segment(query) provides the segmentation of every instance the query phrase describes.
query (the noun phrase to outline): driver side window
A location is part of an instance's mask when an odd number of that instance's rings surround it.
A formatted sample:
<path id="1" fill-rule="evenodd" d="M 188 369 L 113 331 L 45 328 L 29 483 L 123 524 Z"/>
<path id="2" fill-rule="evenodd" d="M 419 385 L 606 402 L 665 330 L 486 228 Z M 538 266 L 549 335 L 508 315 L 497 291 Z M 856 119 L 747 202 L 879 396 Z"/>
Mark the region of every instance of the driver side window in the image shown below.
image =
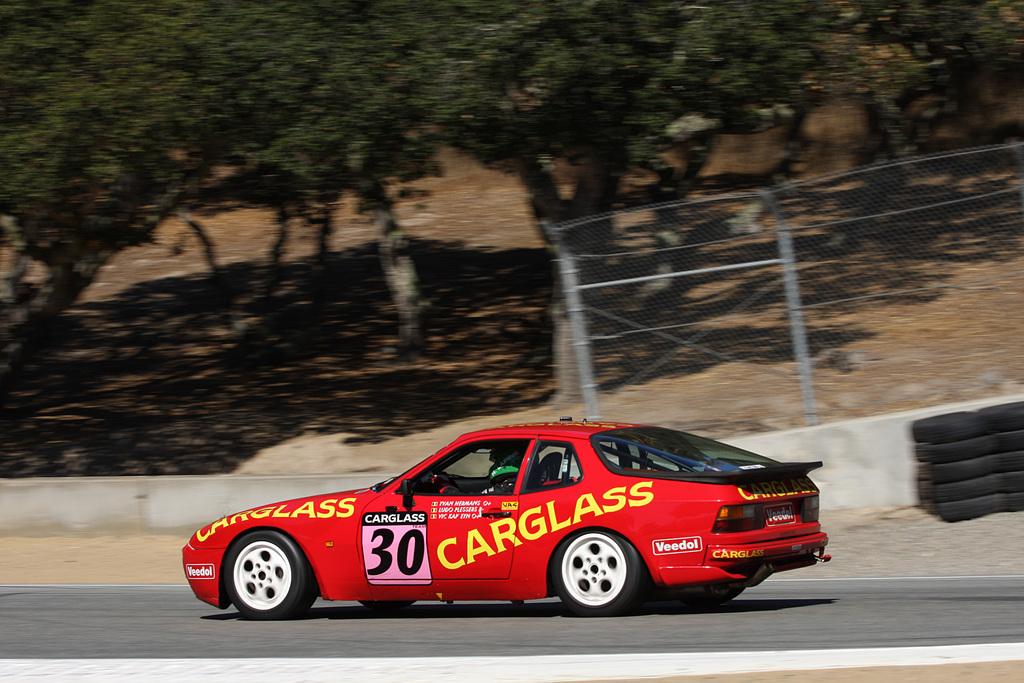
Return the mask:
<path id="1" fill-rule="evenodd" d="M 417 478 L 413 485 L 413 492 L 423 494 L 462 495 L 499 495 L 511 493 L 518 478 L 518 474 L 530 444 L 530 439 L 504 439 L 473 442 L 459 448 L 433 465 Z"/>

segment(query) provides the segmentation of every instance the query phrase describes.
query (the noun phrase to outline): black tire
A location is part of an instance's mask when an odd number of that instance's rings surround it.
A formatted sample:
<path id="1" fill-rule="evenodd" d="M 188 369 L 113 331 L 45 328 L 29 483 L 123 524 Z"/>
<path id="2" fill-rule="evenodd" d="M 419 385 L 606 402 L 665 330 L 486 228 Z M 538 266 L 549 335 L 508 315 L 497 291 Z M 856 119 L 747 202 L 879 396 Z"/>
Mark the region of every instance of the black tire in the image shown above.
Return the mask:
<path id="1" fill-rule="evenodd" d="M 733 599 L 743 592 L 744 587 L 730 587 L 719 585 L 708 585 L 685 590 L 680 598 L 681 602 L 695 609 L 708 609 L 717 607 Z"/>
<path id="2" fill-rule="evenodd" d="M 1001 487 L 1001 492 L 1011 494 L 1020 493 L 1024 493 L 1024 472 L 1019 471 L 1017 472 L 1009 472 L 993 475 L 1000 479 Z"/>
<path id="3" fill-rule="evenodd" d="M 998 474 L 991 474 L 981 477 L 942 484 L 938 484 L 933 487 L 933 499 L 937 505 L 957 501 L 972 499 L 999 493 L 1003 484 L 1002 475 Z"/>
<path id="4" fill-rule="evenodd" d="M 1004 504 L 1003 511 L 1008 512 L 1015 512 L 1024 511 L 1024 493 L 1011 493 L 1004 496 Z"/>
<path id="5" fill-rule="evenodd" d="M 576 615 L 601 617 L 619 615 L 637 608 L 645 601 L 650 589 L 650 581 L 643 560 L 632 544 L 613 533 L 600 530 L 578 532 L 564 540 L 553 554 L 550 566 L 550 578 L 557 594 L 565 606 Z"/>
<path id="6" fill-rule="evenodd" d="M 1004 511 L 1005 504 L 1004 496 L 1000 494 L 994 494 L 967 500 L 937 504 L 939 515 L 942 519 L 948 522 L 956 522 L 976 518 Z"/>
<path id="7" fill-rule="evenodd" d="M 1024 451 L 1018 451 L 1014 452 L 1000 453 L 995 455 L 995 469 L 999 472 L 1011 472 L 1024 471 Z"/>
<path id="8" fill-rule="evenodd" d="M 986 434 L 988 430 L 988 421 L 976 413 L 963 411 L 926 418 L 913 422 L 911 427 L 914 440 L 919 443 L 939 444 L 968 439 Z"/>
<path id="9" fill-rule="evenodd" d="M 308 562 L 298 545 L 290 538 L 279 532 L 268 530 L 259 530 L 243 535 L 229 549 L 224 558 L 223 573 L 226 591 L 232 603 L 242 616 L 251 620 L 277 620 L 293 618 L 306 613 L 318 595 L 316 581 Z"/>
<path id="10" fill-rule="evenodd" d="M 414 604 L 415 601 L 410 600 L 404 601 L 399 600 L 379 601 L 367 601 L 359 600 L 360 604 L 372 610 L 384 612 L 391 612 L 399 610 Z"/>
<path id="11" fill-rule="evenodd" d="M 989 455 L 965 461 L 931 465 L 930 472 L 932 479 L 936 485 L 982 477 L 994 473 L 997 455 Z"/>
<path id="12" fill-rule="evenodd" d="M 917 489 L 919 500 L 919 507 L 932 514 L 937 515 L 937 510 L 935 506 L 934 489 L 934 484 L 929 472 L 920 469 L 917 481 Z"/>
<path id="13" fill-rule="evenodd" d="M 1019 430 L 1024 430 L 1024 402 L 1016 402 L 1014 403 L 992 406 L 979 410 L 978 414 L 986 421 L 991 431 L 1000 432 L 1007 432 Z"/>
<path id="14" fill-rule="evenodd" d="M 997 448 L 996 437 L 992 435 L 985 435 L 964 440 L 938 444 L 916 444 L 915 451 L 917 458 L 920 462 L 934 463 L 946 463 L 967 460 L 995 453 Z"/>
<path id="15" fill-rule="evenodd" d="M 1011 452 L 1024 450 L 1024 430 L 1016 430 L 1014 431 L 999 432 L 995 434 L 997 452 Z"/>

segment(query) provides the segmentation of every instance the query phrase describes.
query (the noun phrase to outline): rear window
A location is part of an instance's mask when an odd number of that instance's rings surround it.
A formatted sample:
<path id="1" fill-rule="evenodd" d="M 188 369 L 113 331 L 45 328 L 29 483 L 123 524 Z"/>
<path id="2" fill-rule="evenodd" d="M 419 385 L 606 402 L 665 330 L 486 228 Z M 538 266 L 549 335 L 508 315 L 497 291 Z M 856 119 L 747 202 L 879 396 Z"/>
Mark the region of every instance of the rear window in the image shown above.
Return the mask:
<path id="1" fill-rule="evenodd" d="M 691 473 L 762 469 L 780 464 L 774 460 L 721 442 L 687 433 L 660 427 L 633 427 L 599 433 L 592 436 L 591 440 L 595 450 L 612 471 L 639 472 L 668 472 Z"/>

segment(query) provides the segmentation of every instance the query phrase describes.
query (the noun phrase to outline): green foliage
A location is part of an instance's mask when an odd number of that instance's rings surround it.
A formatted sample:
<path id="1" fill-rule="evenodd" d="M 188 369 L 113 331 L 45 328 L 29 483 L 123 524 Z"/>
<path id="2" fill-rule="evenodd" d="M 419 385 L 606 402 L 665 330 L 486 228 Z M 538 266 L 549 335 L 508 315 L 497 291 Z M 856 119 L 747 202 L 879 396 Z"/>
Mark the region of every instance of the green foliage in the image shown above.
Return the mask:
<path id="1" fill-rule="evenodd" d="M 943 83 L 953 69 L 970 70 L 980 67 L 1020 67 L 1024 42 L 1024 10 L 1017 0 L 853 0 L 839 4 L 842 9 L 830 42 L 831 82 L 846 93 L 853 93 L 878 101 L 893 102 Z"/>
<path id="2" fill-rule="evenodd" d="M 479 0 L 439 2 L 448 14 L 444 41 L 448 60 L 441 76 L 443 98 L 437 109 L 454 140 L 490 160 L 521 156 L 562 156 L 580 147 L 598 145 L 610 156 L 625 156 L 634 163 L 649 162 L 659 141 L 665 141 L 668 124 L 682 115 L 696 113 L 718 120 L 725 126 L 750 126 L 763 108 L 801 98 L 801 78 L 815 65 L 832 4 L 805 0 L 735 1 L 690 5 L 662 0 L 559 0 L 525 3 Z"/>
<path id="3" fill-rule="evenodd" d="M 856 33 L 864 37 L 867 44 L 902 44 L 920 59 L 939 59 L 951 61 L 968 61 L 977 64 L 1019 61 L 1024 43 L 1024 9 L 1017 0 L 854 0 L 844 4 L 846 17 Z"/>
<path id="4" fill-rule="evenodd" d="M 619 164 L 647 163 L 671 136 L 670 123 L 696 114 L 724 128 L 755 128 L 774 107 L 800 108 L 829 90 L 887 103 L 930 85 L 943 65 L 954 62 L 1021 63 L 1023 16 L 1016 0 L 724 0 L 699 4 L 662 0 L 437 0 L 428 4 L 403 0 L 271 0 L 254 4 L 219 0 L 170 0 L 155 4 L 131 0 L 9 0 L 0 4 L 0 161 L 0 209 L 9 213 L 44 210 L 84 216 L 120 177 L 165 184 L 228 157 L 271 169 L 281 191 L 315 199 L 353 188 L 365 194 L 389 179 L 407 179 L 422 173 L 438 134 L 488 160 L 553 158 L 592 148 Z M 136 230 L 121 237 L 129 242 L 145 237 Z"/>
<path id="5" fill-rule="evenodd" d="M 669 122 L 695 113 L 726 128 L 749 129 L 760 125 L 765 111 L 780 107 L 800 110 L 829 92 L 873 102 L 892 102 L 933 86 L 955 64 L 1021 64 L 1024 12 L 1015 0 L 723 0 L 705 3 L 681 3 L 662 0 L 554 0 L 516 4 L 501 0 L 453 0 L 433 4 L 434 11 L 446 14 L 438 35 L 447 59 L 438 77 L 443 97 L 436 109 L 454 141 L 491 160 L 521 156 L 560 156 L 587 144 L 628 150 L 632 163 L 649 161 Z"/>
<path id="6" fill-rule="evenodd" d="M 139 182 L 167 182 L 187 167 L 187 152 L 208 133 L 204 109 L 204 88 L 196 82 L 198 64 L 194 61 L 196 26 L 191 1 L 170 0 L 152 8 L 129 0 L 41 0 L 31 3 L 7 2 L 0 5 L 0 92 L 0 158 L 4 171 L 0 187 L 0 208 L 9 213 L 44 210 L 81 217 L 91 212 L 115 180 L 131 174 Z"/>
<path id="7" fill-rule="evenodd" d="M 58 222 L 75 224 L 101 212 L 117 183 L 131 177 L 134 189 L 166 186 L 230 157 L 272 169 L 282 186 L 277 190 L 310 198 L 337 195 L 341 190 L 419 174 L 430 151 L 429 137 L 418 125 L 424 108 L 417 98 L 430 74 L 416 59 L 415 32 L 410 13 L 394 13 L 390 2 L 238 2 L 171 0 L 154 5 L 133 0 L 43 0 L 35 3 L 7 2 L 0 4 L 0 161 L 5 171 L 0 186 L 0 211 L 7 213 L 40 212 L 66 216 Z M 144 238 L 151 225 L 138 221 L 120 221 L 116 243 L 132 243 Z M 153 195 L 142 192 L 137 200 L 152 203 Z"/>
<path id="8" fill-rule="evenodd" d="M 820 61 L 832 17 L 832 3 L 784 0 L 763 2 L 738 2 L 708 3 L 707 7 L 689 10 L 689 20 L 682 28 L 677 39 L 678 49 L 669 71 L 676 88 L 686 93 L 687 108 L 721 120 L 727 125 L 750 127 L 758 123 L 757 109 L 777 104 L 797 105 L 805 98 L 804 78 Z"/>
<path id="9" fill-rule="evenodd" d="M 256 4 L 214 3 L 209 23 L 223 39 L 209 48 L 209 71 L 220 80 L 229 119 L 236 123 L 231 152 L 274 173 L 281 190 L 311 200 L 330 198 L 347 189 L 361 191 L 392 178 L 405 179 L 420 174 L 432 148 L 419 126 L 423 111 L 417 101 L 430 73 L 416 61 L 415 36 L 404 22 L 403 3 L 377 2 L 296 2 L 273 0 Z"/>

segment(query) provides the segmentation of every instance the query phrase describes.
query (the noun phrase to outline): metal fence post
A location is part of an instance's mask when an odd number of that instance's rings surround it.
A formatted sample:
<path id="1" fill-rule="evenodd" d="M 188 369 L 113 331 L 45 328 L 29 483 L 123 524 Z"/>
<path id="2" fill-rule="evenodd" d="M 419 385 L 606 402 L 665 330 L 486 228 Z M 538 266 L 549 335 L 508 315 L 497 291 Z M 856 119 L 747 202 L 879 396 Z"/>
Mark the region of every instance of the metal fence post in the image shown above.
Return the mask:
<path id="1" fill-rule="evenodd" d="M 778 225 L 776 232 L 779 252 L 782 263 L 784 286 L 795 358 L 798 368 L 806 422 L 809 426 L 818 425 L 818 420 L 813 383 L 812 368 L 799 288 L 792 238 L 789 227 L 773 193 L 765 188 L 758 193 L 776 218 Z"/>
<path id="2" fill-rule="evenodd" d="M 1017 141 L 1011 144 L 1012 150 L 1016 159 L 1021 176 L 1020 189 L 1022 209 L 1024 213 L 1024 142 Z"/>
<path id="3" fill-rule="evenodd" d="M 579 287 L 578 272 L 574 255 L 560 240 L 556 239 L 557 257 L 566 303 L 566 311 L 573 337 L 572 341 L 577 367 L 577 373 L 588 419 L 600 419 L 600 415 L 590 342 L 586 330 L 586 323 L 583 305 Z"/>

